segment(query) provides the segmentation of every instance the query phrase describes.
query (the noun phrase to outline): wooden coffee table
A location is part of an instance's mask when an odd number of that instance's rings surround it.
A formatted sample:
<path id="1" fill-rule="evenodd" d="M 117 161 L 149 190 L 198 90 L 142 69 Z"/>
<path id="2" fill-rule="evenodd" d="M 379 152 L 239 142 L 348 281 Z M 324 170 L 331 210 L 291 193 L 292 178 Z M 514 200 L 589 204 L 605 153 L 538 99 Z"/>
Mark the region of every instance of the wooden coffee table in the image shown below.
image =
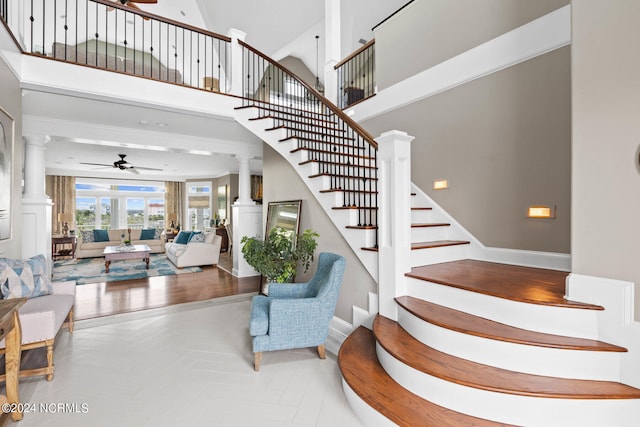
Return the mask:
<path id="1" fill-rule="evenodd" d="M 111 261 L 134 259 L 142 259 L 146 264 L 146 269 L 149 269 L 150 247 L 145 244 L 143 245 L 134 245 L 130 246 L 125 249 L 119 246 L 106 246 L 103 253 L 105 260 L 105 265 L 106 273 L 109 273 L 109 268 Z"/>

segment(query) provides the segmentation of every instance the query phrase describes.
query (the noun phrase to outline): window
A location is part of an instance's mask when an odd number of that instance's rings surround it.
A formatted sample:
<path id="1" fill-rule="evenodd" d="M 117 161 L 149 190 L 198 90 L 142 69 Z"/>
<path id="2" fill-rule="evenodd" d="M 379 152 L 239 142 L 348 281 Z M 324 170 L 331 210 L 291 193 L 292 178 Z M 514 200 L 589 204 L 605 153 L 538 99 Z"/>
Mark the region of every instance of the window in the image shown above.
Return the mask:
<path id="1" fill-rule="evenodd" d="M 76 180 L 76 221 L 78 230 L 88 230 L 96 228 L 108 229 L 113 228 L 164 228 L 165 208 L 164 185 L 155 183 L 150 186 L 148 182 L 139 183 L 132 181 L 116 181 L 85 178 Z"/>
<path id="2" fill-rule="evenodd" d="M 188 184 L 188 192 L 187 196 L 188 204 L 188 225 L 190 230 L 204 230 L 205 228 L 210 226 L 211 214 L 211 205 L 212 187 L 210 182 L 194 182 Z"/>

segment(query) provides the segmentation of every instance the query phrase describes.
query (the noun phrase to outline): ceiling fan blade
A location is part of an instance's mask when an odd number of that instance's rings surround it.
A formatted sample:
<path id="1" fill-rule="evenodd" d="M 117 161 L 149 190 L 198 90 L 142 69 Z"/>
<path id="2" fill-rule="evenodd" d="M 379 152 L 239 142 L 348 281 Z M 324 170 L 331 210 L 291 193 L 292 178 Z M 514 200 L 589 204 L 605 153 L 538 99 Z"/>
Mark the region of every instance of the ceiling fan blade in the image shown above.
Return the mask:
<path id="1" fill-rule="evenodd" d="M 141 170 L 158 171 L 163 171 L 163 169 L 154 168 L 144 167 L 135 166 L 135 168 Z"/>
<path id="2" fill-rule="evenodd" d="M 85 165 L 100 166 L 109 167 L 113 167 L 113 165 L 111 164 L 104 164 L 92 163 L 80 162 L 79 164 Z"/>
<path id="3" fill-rule="evenodd" d="M 129 167 L 124 169 L 127 171 L 135 174 L 137 174 L 141 173 L 133 167 Z"/>

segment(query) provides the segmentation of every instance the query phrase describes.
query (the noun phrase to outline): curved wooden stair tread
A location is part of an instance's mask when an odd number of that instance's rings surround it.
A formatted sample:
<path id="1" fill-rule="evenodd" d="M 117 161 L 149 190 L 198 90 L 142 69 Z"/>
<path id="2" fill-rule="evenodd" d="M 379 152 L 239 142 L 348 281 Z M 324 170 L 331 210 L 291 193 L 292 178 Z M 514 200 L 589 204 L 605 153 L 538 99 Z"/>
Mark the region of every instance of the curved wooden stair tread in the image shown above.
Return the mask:
<path id="1" fill-rule="evenodd" d="M 571 301 L 564 298 L 565 288 L 565 282 L 568 272 L 519 266 L 467 259 L 463 260 L 423 266 L 413 268 L 406 276 L 417 279 L 504 299 L 526 303 L 571 308 L 597 310 L 603 310 L 602 306 Z"/>
<path id="2" fill-rule="evenodd" d="M 640 390 L 624 384 L 608 381 L 568 379 L 521 373 L 494 367 L 459 358 L 436 350 L 420 342 L 414 338 L 397 323 L 379 315 L 374 319 L 373 330 L 377 342 L 391 355 L 406 365 L 431 376 L 450 382 L 473 388 L 494 392 L 542 398 L 581 399 L 640 399 Z"/>
<path id="3" fill-rule="evenodd" d="M 319 149 L 307 147 L 299 147 L 291 150 L 290 149 L 290 153 L 294 153 L 299 151 L 306 150 L 312 152 L 326 154 L 334 155 L 338 155 L 341 157 L 347 157 L 363 159 L 369 160 L 373 160 L 374 158 L 370 156 L 362 155 L 347 153 L 343 153 L 326 150 Z M 328 142 L 322 142 L 328 144 L 333 144 Z M 338 143 L 333 145 L 339 145 Z"/>
<path id="4" fill-rule="evenodd" d="M 412 223 L 410 228 L 420 228 L 439 227 L 444 227 L 452 225 L 449 223 Z"/>
<path id="5" fill-rule="evenodd" d="M 532 331 L 514 327 L 422 300 L 408 296 L 394 298 L 399 305 L 417 317 L 428 323 L 444 328 L 458 332 L 484 338 L 506 342 L 542 347 L 570 350 L 598 351 L 609 352 L 627 352 L 626 348 L 595 340 L 563 336 Z"/>
<path id="6" fill-rule="evenodd" d="M 411 244 L 411 250 L 429 249 L 434 248 L 470 244 L 470 241 L 445 240 L 440 240 L 438 241 L 415 242 Z M 376 252 L 379 250 L 378 247 L 363 247 L 360 249 L 367 251 L 372 251 Z M 336 207 L 332 209 L 337 209 Z"/>
<path id="7" fill-rule="evenodd" d="M 281 121 L 286 121 L 290 123 L 294 123 L 305 126 L 309 126 L 328 127 L 325 125 L 334 125 L 337 123 L 334 121 L 325 119 L 317 118 L 306 118 L 303 116 L 295 115 L 289 115 L 280 111 L 280 114 L 270 114 L 262 115 L 255 117 L 249 118 L 250 121 L 255 121 L 267 119 L 271 119 Z M 328 128 L 334 129 L 332 126 Z"/>
<path id="8" fill-rule="evenodd" d="M 303 165 L 311 163 L 325 164 L 330 165 L 341 167 L 347 167 L 359 169 L 378 169 L 374 166 L 366 165 L 360 165 L 349 163 L 338 162 L 328 161 L 321 159 L 310 159 L 298 163 L 299 165 Z M 427 209 L 432 209 L 430 208 L 424 208 Z"/>
<path id="9" fill-rule="evenodd" d="M 341 346 L 338 357 L 338 363 L 343 378 L 355 393 L 371 407 L 399 426 L 452 427 L 466 426 L 471 427 L 507 426 L 509 425 L 477 418 L 442 407 L 419 397 L 403 388 L 386 373 L 378 361 L 376 354 L 375 340 L 371 331 L 361 326 L 350 334 Z"/>
<path id="10" fill-rule="evenodd" d="M 411 250 L 429 249 L 433 248 L 451 246 L 461 245 L 465 245 L 470 244 L 470 241 L 450 240 L 440 240 L 436 241 L 416 242 L 411 242 Z"/>
<path id="11" fill-rule="evenodd" d="M 240 110 L 245 109 L 254 108 L 266 111 L 270 111 L 282 113 L 297 117 L 309 118 L 316 117 L 330 117 L 333 115 L 331 114 L 314 112 L 298 108 L 293 107 L 279 106 L 278 104 L 274 104 L 268 101 L 263 101 L 251 99 L 252 104 L 235 107 L 234 106 L 234 110 Z M 264 105 L 257 105 L 254 103 L 260 103 Z"/>

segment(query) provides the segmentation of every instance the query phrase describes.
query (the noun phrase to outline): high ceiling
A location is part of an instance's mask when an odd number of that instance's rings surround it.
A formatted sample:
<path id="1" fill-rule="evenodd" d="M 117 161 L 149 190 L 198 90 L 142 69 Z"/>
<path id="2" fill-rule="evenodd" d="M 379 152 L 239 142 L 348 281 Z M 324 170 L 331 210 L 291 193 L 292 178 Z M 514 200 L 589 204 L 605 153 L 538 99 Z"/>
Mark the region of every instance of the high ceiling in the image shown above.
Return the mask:
<path id="1" fill-rule="evenodd" d="M 23 107 L 25 127 L 36 124 L 49 124 L 46 158 L 47 173 L 86 176 L 146 179 L 185 179 L 220 176 L 238 171 L 238 163 L 233 158 L 233 147 L 248 144 L 261 147 L 261 141 L 232 120 L 206 116 L 184 111 L 170 111 L 158 106 L 133 105 L 111 100 L 82 98 L 32 89 L 24 90 Z M 324 35 L 324 0 L 236 0 L 232 2 L 220 0 L 189 0 L 177 1 L 159 0 L 157 4 L 139 4 L 140 9 L 225 35 L 232 27 L 247 32 L 246 41 L 277 60 L 290 54 L 299 57 L 315 72 L 317 57 L 315 34 Z M 358 47 L 357 39 L 372 37 L 371 27 L 403 4 L 404 0 L 381 1 L 353 0 L 343 4 L 343 51 L 349 52 Z M 99 168 L 80 163 L 114 163 L 119 153 L 127 154 L 127 160 L 137 166 L 163 169 L 160 171 L 142 171 L 139 176 L 112 168 Z M 254 155 L 251 164 L 252 173 L 262 173 L 261 155 Z M 102 131 L 99 139 L 87 131 L 89 127 Z M 70 123 L 77 124 L 78 133 L 69 132 Z M 320 64 L 324 61 L 323 45 L 321 41 L 320 52 Z M 60 123 L 66 125 L 66 131 L 55 131 Z"/>

